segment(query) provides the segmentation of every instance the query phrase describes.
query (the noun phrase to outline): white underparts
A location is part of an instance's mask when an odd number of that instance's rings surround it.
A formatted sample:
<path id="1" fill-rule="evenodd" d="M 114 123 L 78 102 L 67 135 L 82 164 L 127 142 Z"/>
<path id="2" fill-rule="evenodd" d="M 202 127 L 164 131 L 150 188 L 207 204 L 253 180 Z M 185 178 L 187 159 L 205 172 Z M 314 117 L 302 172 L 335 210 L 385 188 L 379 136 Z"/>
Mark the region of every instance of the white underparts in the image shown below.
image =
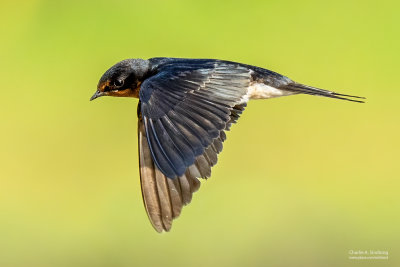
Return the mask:
<path id="1" fill-rule="evenodd" d="M 277 97 L 291 95 L 295 93 L 288 91 L 269 86 L 263 83 L 252 83 L 247 89 L 247 94 L 242 97 L 242 103 L 247 102 L 251 99 L 265 99 Z"/>

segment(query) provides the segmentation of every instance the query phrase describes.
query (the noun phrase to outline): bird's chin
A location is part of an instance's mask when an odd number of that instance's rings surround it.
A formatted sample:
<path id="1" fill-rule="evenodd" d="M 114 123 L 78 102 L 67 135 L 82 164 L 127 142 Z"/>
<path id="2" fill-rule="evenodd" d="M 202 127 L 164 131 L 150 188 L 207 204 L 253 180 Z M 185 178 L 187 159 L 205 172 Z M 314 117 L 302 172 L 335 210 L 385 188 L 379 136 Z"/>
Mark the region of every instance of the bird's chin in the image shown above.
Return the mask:
<path id="1" fill-rule="evenodd" d="M 133 90 L 129 88 L 122 90 L 115 90 L 107 92 L 108 97 L 109 96 L 120 97 L 131 97 L 138 98 L 139 93 L 138 95 L 139 90 Z"/>
<path id="2" fill-rule="evenodd" d="M 127 89 L 121 90 L 115 90 L 104 92 L 97 90 L 94 95 L 90 98 L 90 102 L 91 101 L 99 97 L 105 96 L 124 97 L 131 97 L 138 98 L 139 94 L 139 89 L 131 90 L 133 89 L 128 88 Z"/>

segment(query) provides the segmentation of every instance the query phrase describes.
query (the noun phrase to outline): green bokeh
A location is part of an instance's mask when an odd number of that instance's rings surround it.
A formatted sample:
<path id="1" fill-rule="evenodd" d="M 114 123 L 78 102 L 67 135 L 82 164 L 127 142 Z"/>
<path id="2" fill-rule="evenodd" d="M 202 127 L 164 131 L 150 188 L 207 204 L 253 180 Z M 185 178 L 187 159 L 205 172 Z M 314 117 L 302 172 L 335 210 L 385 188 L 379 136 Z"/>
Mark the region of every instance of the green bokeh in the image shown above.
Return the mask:
<path id="1" fill-rule="evenodd" d="M 399 253 L 400 120 L 398 75 L 400 58 L 399 1 L 393 1 L 114 1 L 37 1 L 2 1 L 0 5 L 0 75 L 2 83 L 0 102 L 1 120 L 0 149 L 0 266 L 280 266 L 400 266 Z M 156 56 L 218 58 L 266 67 L 303 83 L 369 98 L 365 105 L 307 96 L 298 96 L 251 102 L 237 125 L 233 126 L 211 179 L 205 181 L 191 204 L 174 223 L 171 233 L 159 235 L 152 229 L 143 208 L 138 175 L 136 127 L 136 99 L 103 98 L 89 103 L 100 75 L 114 63 L 126 58 L 147 58 Z M 389 260 L 356 262 L 347 259 L 349 250 L 389 250 Z"/>

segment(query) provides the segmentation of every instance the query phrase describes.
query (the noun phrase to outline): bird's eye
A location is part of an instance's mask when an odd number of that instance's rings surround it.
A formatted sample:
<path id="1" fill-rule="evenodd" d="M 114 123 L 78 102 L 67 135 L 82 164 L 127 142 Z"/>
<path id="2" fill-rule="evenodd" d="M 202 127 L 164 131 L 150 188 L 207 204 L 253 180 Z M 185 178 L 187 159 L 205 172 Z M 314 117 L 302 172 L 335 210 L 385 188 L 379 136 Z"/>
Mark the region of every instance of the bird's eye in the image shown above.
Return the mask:
<path id="1" fill-rule="evenodd" d="M 123 81 L 121 80 L 115 80 L 113 83 L 115 87 L 119 87 L 123 85 Z"/>

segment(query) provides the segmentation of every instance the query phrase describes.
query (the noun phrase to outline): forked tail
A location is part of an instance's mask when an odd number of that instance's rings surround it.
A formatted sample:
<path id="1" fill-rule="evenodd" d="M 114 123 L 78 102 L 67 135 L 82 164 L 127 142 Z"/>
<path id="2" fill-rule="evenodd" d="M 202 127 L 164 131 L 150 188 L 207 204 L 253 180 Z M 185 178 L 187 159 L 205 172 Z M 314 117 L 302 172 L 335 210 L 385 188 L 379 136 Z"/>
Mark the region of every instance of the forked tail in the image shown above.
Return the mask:
<path id="1" fill-rule="evenodd" d="M 350 95 L 342 94 L 331 91 L 313 87 L 306 85 L 294 82 L 286 85 L 280 88 L 285 90 L 303 94 L 314 95 L 332 98 L 344 100 L 361 103 L 364 103 L 364 101 L 356 99 L 365 99 L 365 97 L 354 96 Z"/>

